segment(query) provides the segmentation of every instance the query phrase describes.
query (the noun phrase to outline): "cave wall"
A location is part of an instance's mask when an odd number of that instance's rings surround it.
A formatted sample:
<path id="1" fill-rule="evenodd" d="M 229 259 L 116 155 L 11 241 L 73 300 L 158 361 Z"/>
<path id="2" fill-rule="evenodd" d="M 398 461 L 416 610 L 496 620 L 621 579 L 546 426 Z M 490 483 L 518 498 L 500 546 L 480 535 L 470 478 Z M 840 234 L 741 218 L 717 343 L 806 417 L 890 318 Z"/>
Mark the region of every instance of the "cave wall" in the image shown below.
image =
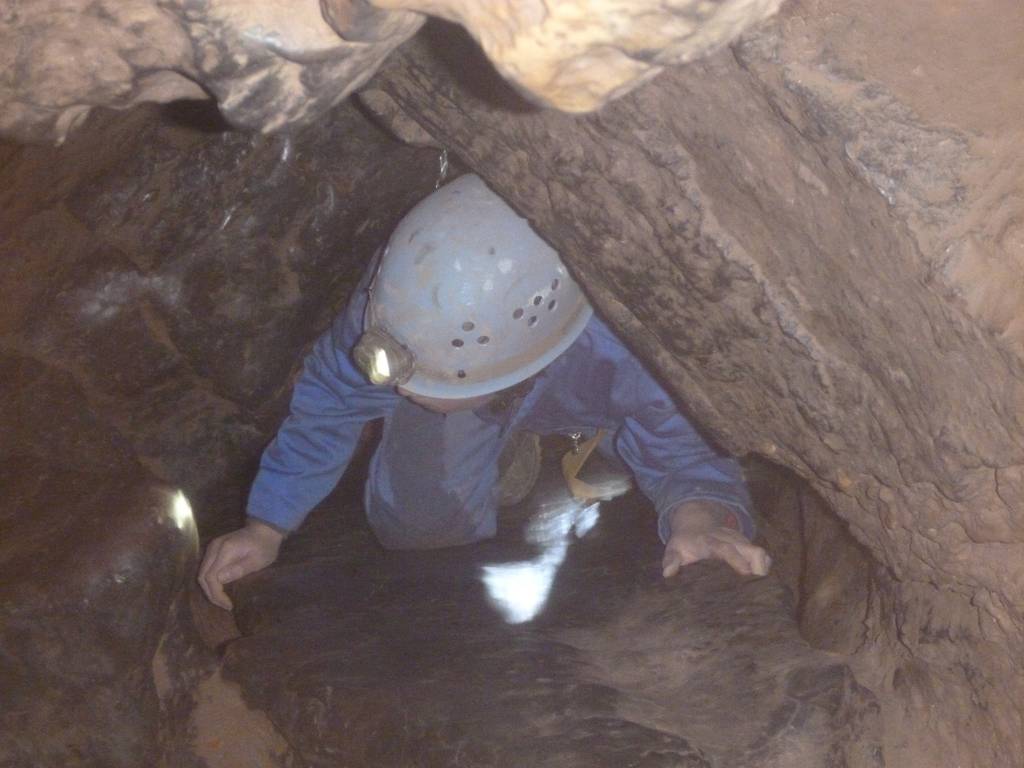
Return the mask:
<path id="1" fill-rule="evenodd" d="M 166 108 L 145 107 L 126 113 L 99 112 L 62 148 L 2 145 L 4 184 L 0 197 L 0 290 L 6 299 L 0 309 L 0 384 L 7 405 L 0 414 L 0 459 L 32 455 L 54 466 L 105 472 L 140 463 L 167 482 L 187 490 L 205 533 L 230 528 L 241 519 L 243 497 L 260 451 L 284 415 L 291 377 L 311 340 L 328 325 L 369 258 L 404 212 L 433 187 L 437 174 L 437 151 L 403 146 L 381 132 L 349 104 L 335 111 L 329 120 L 292 134 L 267 137 L 230 131 L 210 102 L 185 103 Z"/>
<path id="2" fill-rule="evenodd" d="M 23 457 L 0 460 L 0 571 L 0 684 L 4 693 L 0 714 L 0 764 L 14 768 L 41 766 L 101 765 L 116 768 L 153 764 L 160 732 L 160 705 L 150 666 L 157 649 L 168 635 L 185 636 L 175 608 L 181 605 L 182 590 L 196 569 L 198 549 L 195 527 L 178 493 L 139 468 L 115 473 L 54 467 L 41 458 Z"/>
<path id="3" fill-rule="evenodd" d="M 329 120 L 288 135 L 266 137 L 229 130 L 210 101 L 96 114 L 62 147 L 0 145 L 0 441 L 0 691 L 0 765 L 158 765 L 161 754 L 175 768 L 195 765 L 196 712 L 205 711 L 215 663 L 193 623 L 200 533 L 206 537 L 238 526 L 257 457 L 284 415 L 293 377 L 307 348 L 343 304 L 370 257 L 406 210 L 431 190 L 437 180 L 438 151 L 404 146 L 391 139 L 350 104 L 337 109 Z M 177 499 L 180 488 L 191 502 L 191 513 Z"/>
<path id="4" fill-rule="evenodd" d="M 453 29 L 435 24 L 388 62 L 364 93 L 385 120 L 399 109 L 484 176 L 561 251 L 599 306 L 719 442 L 736 453 L 756 453 L 796 470 L 833 507 L 880 565 L 860 658 L 870 685 L 889 692 L 890 749 L 928 764 L 1013 765 L 1022 749 L 1021 600 L 1024 593 L 1021 468 L 1024 390 L 1019 341 L 1022 196 L 1019 145 L 1021 104 L 1020 8 L 995 0 L 969 13 L 919 1 L 891 14 L 873 3 L 796 2 L 741 43 L 698 64 L 665 73 L 653 83 L 584 118 L 537 110 L 522 101 L 482 64 L 465 65 L 470 49 Z M 954 65 L 933 53 L 949 46 L 965 55 Z"/>

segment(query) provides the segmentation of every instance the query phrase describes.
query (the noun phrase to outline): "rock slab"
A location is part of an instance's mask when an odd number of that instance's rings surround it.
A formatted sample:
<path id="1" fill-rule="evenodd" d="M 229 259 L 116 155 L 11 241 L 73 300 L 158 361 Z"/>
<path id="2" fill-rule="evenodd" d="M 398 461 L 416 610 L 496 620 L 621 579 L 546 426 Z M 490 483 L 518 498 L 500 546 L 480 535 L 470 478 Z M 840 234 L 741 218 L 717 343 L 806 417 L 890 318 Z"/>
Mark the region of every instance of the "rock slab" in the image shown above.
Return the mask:
<path id="1" fill-rule="evenodd" d="M 0 764 L 14 768 L 73 765 L 127 768 L 155 764 L 159 753 L 159 704 L 152 666 L 158 646 L 171 625 L 172 604 L 196 566 L 197 534 L 185 497 L 141 472 L 106 475 L 61 468 L 25 458 L 5 460 L 0 466 L 0 527 L 4 532 L 0 550 L 0 689 L 4 693 L 0 716 Z"/>
<path id="2" fill-rule="evenodd" d="M 785 589 L 772 579 L 743 580 L 720 564 L 700 564 L 669 583 L 659 577 L 660 551 L 649 506 L 633 495 L 607 505 L 586 535 L 569 534 L 567 555 L 557 570 L 546 605 L 532 621 L 509 623 L 507 598 L 536 585 L 552 553 L 524 543 L 522 521 L 537 513 L 530 499 L 504 520 L 497 540 L 475 546 L 429 552 L 386 552 L 378 547 L 360 517 L 357 488 L 349 485 L 325 503 L 286 545 L 280 563 L 234 587 L 243 637 L 227 646 L 224 674 L 241 685 L 250 704 L 264 709 L 294 750 L 300 765 L 451 766 L 642 766 L 819 768 L 823 766 L 879 768 L 877 705 L 839 657 L 811 649 L 800 639 Z M 524 577 L 501 591 L 484 584 L 495 571 Z M 539 514 L 571 514 L 572 502 L 564 501 L 556 513 L 549 502 Z"/>

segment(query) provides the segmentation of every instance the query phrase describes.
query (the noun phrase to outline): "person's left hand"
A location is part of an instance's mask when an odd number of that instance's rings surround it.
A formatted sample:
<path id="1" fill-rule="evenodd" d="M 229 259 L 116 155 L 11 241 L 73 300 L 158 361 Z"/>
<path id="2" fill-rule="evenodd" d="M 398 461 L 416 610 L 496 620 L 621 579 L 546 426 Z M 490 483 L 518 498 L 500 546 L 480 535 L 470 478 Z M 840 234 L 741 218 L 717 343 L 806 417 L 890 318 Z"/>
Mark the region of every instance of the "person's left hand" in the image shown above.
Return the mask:
<path id="1" fill-rule="evenodd" d="M 728 507 L 708 501 L 697 500 L 681 504 L 671 515 L 671 534 L 666 546 L 662 564 L 664 578 L 671 578 L 684 566 L 706 559 L 719 559 L 725 561 L 740 575 L 766 576 L 772 561 L 764 549 L 753 544 L 741 533 L 734 514 Z"/>

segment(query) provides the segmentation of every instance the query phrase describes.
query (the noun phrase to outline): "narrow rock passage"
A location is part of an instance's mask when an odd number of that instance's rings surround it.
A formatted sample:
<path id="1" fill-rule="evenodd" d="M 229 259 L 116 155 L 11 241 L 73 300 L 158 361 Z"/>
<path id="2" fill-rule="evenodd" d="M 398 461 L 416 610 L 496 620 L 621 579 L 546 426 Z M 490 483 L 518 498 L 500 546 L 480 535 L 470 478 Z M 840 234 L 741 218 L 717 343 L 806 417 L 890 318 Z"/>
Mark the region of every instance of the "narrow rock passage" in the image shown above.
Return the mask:
<path id="1" fill-rule="evenodd" d="M 660 577 L 660 548 L 648 503 L 635 492 L 600 506 L 596 520 L 568 498 L 553 466 L 547 466 L 539 488 L 519 506 L 504 512 L 497 540 L 469 547 L 423 552 L 382 551 L 363 520 L 358 483 L 346 482 L 287 543 L 279 565 L 238 585 L 234 592 L 242 637 L 226 647 L 224 675 L 240 684 L 249 703 L 266 711 L 293 750 L 296 764 L 314 766 L 656 766 L 805 767 L 883 765 L 877 745 L 877 707 L 871 694 L 856 684 L 841 657 L 810 649 L 799 636 L 786 590 L 774 579 L 743 579 L 718 562 L 694 566 L 668 582 Z M 547 601 L 512 610 L 499 598 L 516 593 L 516 574 L 543 591 L 545 573 L 554 573 Z M 485 586 L 484 573 L 500 574 L 501 588 Z M 531 621 L 520 621 L 534 608 L 541 609 Z"/>

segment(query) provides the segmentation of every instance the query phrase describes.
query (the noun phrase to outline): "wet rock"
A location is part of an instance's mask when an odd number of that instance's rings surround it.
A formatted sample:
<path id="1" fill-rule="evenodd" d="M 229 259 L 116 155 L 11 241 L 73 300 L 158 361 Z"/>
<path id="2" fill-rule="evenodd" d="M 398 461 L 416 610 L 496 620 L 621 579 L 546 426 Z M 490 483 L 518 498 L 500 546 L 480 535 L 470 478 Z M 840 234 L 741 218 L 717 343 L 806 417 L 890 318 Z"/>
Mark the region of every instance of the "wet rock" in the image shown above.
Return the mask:
<path id="1" fill-rule="evenodd" d="M 632 495 L 606 505 L 593 528 L 580 538 L 569 533 L 567 556 L 555 571 L 549 599 L 533 621 L 510 623 L 507 600 L 537 584 L 544 553 L 524 542 L 521 523 L 537 513 L 536 498 L 504 514 L 498 540 L 468 547 L 419 553 L 381 551 L 360 516 L 357 485 L 350 483 L 322 506 L 287 544 L 278 565 L 233 587 L 242 638 L 228 645 L 224 672 L 243 687 L 248 700 L 266 711 L 306 765 L 626 766 L 879 766 L 877 705 L 839 657 L 811 650 L 800 637 L 783 589 L 774 579 L 746 580 L 719 564 L 698 565 L 667 583 L 660 577 L 660 550 L 649 505 Z M 500 573 L 513 579 L 497 589 L 485 576 Z M 566 501 L 554 515 L 581 512 Z"/>
<path id="2" fill-rule="evenodd" d="M 0 519 L 3 584 L 0 685 L 6 694 L 0 762 L 17 766 L 82 764 L 151 766 L 160 754 L 174 767 L 195 765 L 218 752 L 207 739 L 205 758 L 194 743 L 196 705 L 219 692 L 182 588 L 194 578 L 195 529 L 185 536 L 167 518 L 168 492 L 152 475 L 187 491 L 208 531 L 236 526 L 251 471 L 286 406 L 288 379 L 301 362 L 303 348 L 330 322 L 362 268 L 401 214 L 435 184 L 437 151 L 411 150 L 393 142 L 350 107 L 337 111 L 334 121 L 292 136 L 267 139 L 228 133 L 214 111 L 195 106 L 99 115 L 62 148 L 2 146 L 0 289 L 6 299 L 0 306 Z M 215 704 L 237 713 L 218 693 Z"/>
<path id="3" fill-rule="evenodd" d="M 0 444 L 0 464 L 18 457 L 33 457 L 42 464 L 87 473 L 137 472 L 139 468 L 128 441 L 102 417 L 70 373 L 25 355 L 11 352 L 0 352 L 0 432 L 6 437 Z"/>
<path id="4" fill-rule="evenodd" d="M 158 755 L 158 699 L 151 665 L 162 637 L 170 630 L 171 605 L 196 565 L 197 535 L 185 498 L 138 470 L 112 475 L 55 467 L 30 458 L 8 458 L 0 464 L 0 529 L 0 569 L 5 575 L 0 587 L 0 687 L 4 692 L 4 705 L 0 715 L 0 763 L 6 766 L 89 765 L 133 768 L 154 763 Z"/>
<path id="5" fill-rule="evenodd" d="M 284 413 L 290 377 L 301 361 L 303 349 L 330 322 L 368 260 L 401 215 L 435 185 L 437 151 L 408 148 L 394 142 L 350 106 L 334 111 L 331 119 L 294 135 L 269 138 L 229 132 L 211 105 L 193 104 L 121 114 L 99 114 L 63 148 L 5 146 L 0 211 L 0 287 L 6 299 L 0 310 L 0 345 L 26 359 L 5 383 L 25 405 L 14 450 L 40 457 L 67 448 L 66 463 L 109 464 L 106 445 L 113 440 L 130 463 L 138 460 L 163 479 L 187 490 L 209 530 L 234 526 L 258 454 Z M 46 393 L 64 381 L 77 390 L 75 408 Z M 98 424 L 106 436 L 91 445 Z"/>

